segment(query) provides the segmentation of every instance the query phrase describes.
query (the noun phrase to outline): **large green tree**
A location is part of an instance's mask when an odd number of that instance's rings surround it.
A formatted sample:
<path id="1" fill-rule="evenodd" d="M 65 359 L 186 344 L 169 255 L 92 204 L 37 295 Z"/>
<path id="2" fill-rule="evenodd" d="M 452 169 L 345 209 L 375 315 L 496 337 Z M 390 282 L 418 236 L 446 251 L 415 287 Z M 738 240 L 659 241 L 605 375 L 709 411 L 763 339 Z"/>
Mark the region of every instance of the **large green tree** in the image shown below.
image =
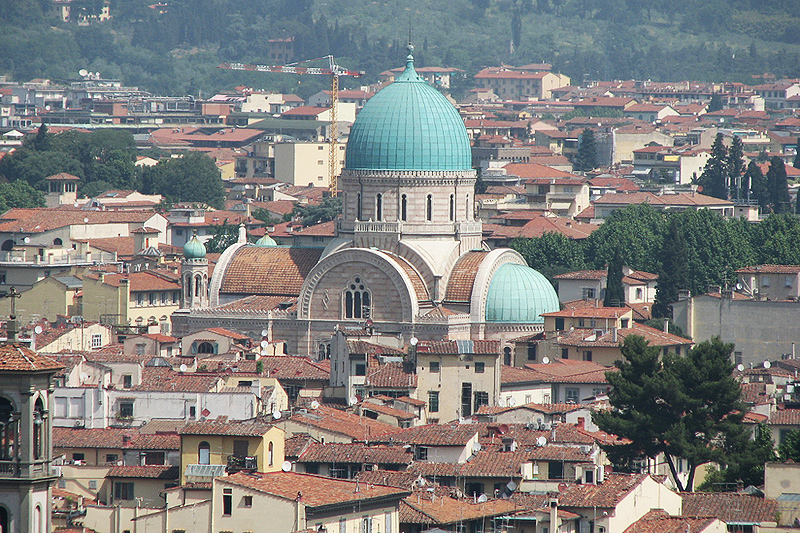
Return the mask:
<path id="1" fill-rule="evenodd" d="M 326 197 L 319 204 L 300 206 L 302 205 L 296 205 L 293 211 L 294 214 L 302 219 L 304 226 L 310 226 L 336 219 L 341 214 L 342 208 L 342 204 L 340 196 L 334 197 Z"/>
<path id="2" fill-rule="evenodd" d="M 688 252 L 685 239 L 679 225 L 680 221 L 677 217 L 671 217 L 667 234 L 661 252 L 662 263 L 657 284 L 655 302 L 652 308 L 653 316 L 659 318 L 672 318 L 671 303 L 678 301 L 679 290 L 690 288 L 688 268 Z"/>
<path id="3" fill-rule="evenodd" d="M 727 155 L 727 161 L 728 181 L 730 185 L 731 193 L 732 198 L 738 199 L 743 197 L 742 184 L 742 175 L 745 169 L 743 151 L 743 145 L 739 135 L 734 135 Z"/>
<path id="4" fill-rule="evenodd" d="M 659 357 L 660 351 L 638 336 L 627 336 L 621 350 L 625 359 L 614 363 L 619 372 L 607 372 L 606 377 L 612 387 L 609 397 L 612 409 L 594 414 L 593 418 L 600 429 L 626 439 L 627 443 L 605 447 L 617 461 L 629 461 L 641 456 L 654 458 L 663 453 L 679 491 L 692 490 L 697 466 L 712 461 L 727 465 L 731 457 L 740 457 L 747 439 L 742 438 L 748 430 L 741 422 L 748 409 L 741 400 L 741 391 L 738 383 L 733 377 L 733 365 L 731 361 L 732 344 L 724 344 L 718 337 L 697 345 L 684 358 L 671 354 Z M 675 463 L 676 458 L 686 459 L 688 470 L 687 480 L 683 483 Z"/>
<path id="5" fill-rule="evenodd" d="M 638 204 L 615 211 L 605 222 L 586 239 L 585 247 L 587 262 L 599 269 L 604 268 L 613 258 L 618 251 L 624 264 L 634 269 L 657 273 L 659 268 L 662 243 L 666 225 L 666 218 L 663 212 L 657 211 L 648 204 Z"/>
<path id="6" fill-rule="evenodd" d="M 584 172 L 594 170 L 598 165 L 597 149 L 594 131 L 586 127 L 581 134 L 579 140 L 579 145 L 575 160 L 573 167 L 575 171 Z"/>
<path id="7" fill-rule="evenodd" d="M 623 283 L 623 263 L 619 251 L 616 252 L 613 259 L 608 265 L 607 270 L 607 283 L 604 304 L 605 307 L 617 307 L 624 306 L 625 302 L 625 291 Z"/>
<path id="8" fill-rule="evenodd" d="M 150 194 L 161 194 L 174 201 L 203 203 L 215 208 L 222 208 L 224 204 L 224 188 L 220 173 L 213 160 L 204 154 L 197 152 L 188 152 L 183 157 L 160 161 L 157 165 L 143 169 L 142 174 L 142 184 L 144 192 Z"/>
<path id="9" fill-rule="evenodd" d="M 711 154 L 697 183 L 703 187 L 703 193 L 707 195 L 722 199 L 728 199 L 729 172 L 728 165 L 728 152 L 724 142 L 724 137 L 722 133 L 718 133 L 712 146 L 711 150 Z"/>
<path id="10" fill-rule="evenodd" d="M 519 252 L 530 266 L 540 272 L 553 282 L 556 275 L 572 271 L 584 269 L 586 265 L 584 258 L 583 246 L 581 241 L 571 239 L 559 233 L 549 232 L 538 238 L 517 238 L 511 242 L 510 247 Z"/>
<path id="11" fill-rule="evenodd" d="M 775 156 L 770 159 L 768 171 L 766 175 L 766 191 L 769 198 L 769 203 L 773 213 L 786 213 L 791 211 L 791 206 L 788 188 L 788 180 L 784 162 L 779 156 Z"/>

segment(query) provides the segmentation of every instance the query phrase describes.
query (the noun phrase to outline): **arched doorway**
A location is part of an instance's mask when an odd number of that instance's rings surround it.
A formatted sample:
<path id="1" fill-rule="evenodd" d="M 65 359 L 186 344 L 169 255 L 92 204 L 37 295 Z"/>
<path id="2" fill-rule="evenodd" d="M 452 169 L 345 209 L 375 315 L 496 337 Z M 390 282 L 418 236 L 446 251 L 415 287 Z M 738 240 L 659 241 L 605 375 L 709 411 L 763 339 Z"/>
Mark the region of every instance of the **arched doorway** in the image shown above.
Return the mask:
<path id="1" fill-rule="evenodd" d="M 10 533 L 10 518 L 8 512 L 4 506 L 0 506 L 0 533 Z"/>
<path id="2" fill-rule="evenodd" d="M 7 240 L 3 242 L 0 246 L 0 250 L 5 251 L 11 251 L 13 248 L 15 244 L 13 240 L 11 239 L 7 239 Z"/>

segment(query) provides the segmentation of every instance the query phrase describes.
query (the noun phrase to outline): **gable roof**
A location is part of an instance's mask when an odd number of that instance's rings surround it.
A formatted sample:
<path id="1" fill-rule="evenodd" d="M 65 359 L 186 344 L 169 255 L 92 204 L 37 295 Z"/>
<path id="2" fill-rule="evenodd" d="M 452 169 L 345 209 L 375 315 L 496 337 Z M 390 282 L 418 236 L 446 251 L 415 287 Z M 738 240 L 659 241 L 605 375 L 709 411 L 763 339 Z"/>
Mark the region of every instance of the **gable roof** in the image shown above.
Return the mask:
<path id="1" fill-rule="evenodd" d="M 729 524 L 755 524 L 774 521 L 778 511 L 777 501 L 744 494 L 730 493 L 682 493 L 683 503 L 683 516 L 710 516 L 715 517 Z"/>
<path id="2" fill-rule="evenodd" d="M 653 509 L 628 527 L 623 533 L 700 533 L 713 524 L 716 518 L 691 518 L 684 516 L 672 516 L 660 509 Z"/>
<path id="3" fill-rule="evenodd" d="M 623 474 L 613 473 L 607 475 L 601 484 L 569 484 L 559 495 L 559 505 L 569 507 L 589 507 L 614 508 L 626 496 L 644 481 L 648 474 Z"/>
<path id="4" fill-rule="evenodd" d="M 0 372 L 25 372 L 56 371 L 64 368 L 64 365 L 48 357 L 39 354 L 20 344 L 12 343 L 5 343 L 0 346 Z"/>

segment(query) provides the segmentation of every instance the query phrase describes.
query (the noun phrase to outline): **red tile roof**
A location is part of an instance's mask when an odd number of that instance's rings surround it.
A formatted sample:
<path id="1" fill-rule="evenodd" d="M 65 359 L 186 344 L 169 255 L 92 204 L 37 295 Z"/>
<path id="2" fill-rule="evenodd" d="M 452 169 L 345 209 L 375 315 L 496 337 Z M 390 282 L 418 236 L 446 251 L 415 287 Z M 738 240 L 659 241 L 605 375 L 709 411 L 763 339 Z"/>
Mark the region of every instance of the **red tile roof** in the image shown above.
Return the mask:
<path id="1" fill-rule="evenodd" d="M 585 239 L 600 227 L 599 225 L 583 222 L 573 220 L 569 218 L 561 217 L 540 216 L 530 220 L 523 226 L 501 226 L 493 229 L 489 238 L 494 239 L 500 238 L 511 239 L 519 237 L 524 238 L 533 238 L 540 237 L 547 233 L 555 233 L 563 235 L 571 239 Z"/>
<path id="2" fill-rule="evenodd" d="M 62 206 L 57 208 L 12 208 L 0 216 L 0 232 L 33 233 L 39 233 L 72 225 L 85 225 L 120 223 L 129 224 L 142 224 L 155 215 L 154 211 L 87 211 L 70 207 L 66 208 Z M 88 222 L 84 222 L 85 218 L 89 218 Z"/>
<path id="3" fill-rule="evenodd" d="M 279 296 L 298 296 L 305 278 L 318 261 L 323 249 L 244 246 L 236 252 L 224 274 L 220 289 L 221 293 L 270 295 Z"/>
<path id="4" fill-rule="evenodd" d="M 189 423 L 179 430 L 179 435 L 217 435 L 240 436 L 260 437 L 267 433 L 273 426 L 264 422 L 254 421 L 229 421 L 224 417 L 216 420 L 197 421 Z"/>
<path id="5" fill-rule="evenodd" d="M 731 524 L 773 522 L 778 514 L 778 503 L 774 500 L 749 495 L 732 493 L 683 493 L 683 515 L 691 517 L 714 517 Z"/>
<path id="6" fill-rule="evenodd" d="M 289 418 L 292 422 L 345 436 L 359 442 L 376 442 L 376 436 L 381 436 L 382 442 L 388 434 L 398 431 L 398 427 L 361 416 L 357 416 L 325 405 L 321 405 L 316 409 L 310 410 L 305 412 L 301 411 L 296 412 Z"/>
<path id="7" fill-rule="evenodd" d="M 368 445 L 361 443 L 330 443 L 324 444 L 312 443 L 298 459 L 299 463 L 336 463 L 396 465 L 407 465 L 413 463 L 413 455 L 409 449 L 402 446 Z"/>
<path id="8" fill-rule="evenodd" d="M 63 368 L 64 365 L 48 357 L 39 354 L 20 344 L 5 343 L 0 346 L 0 372 L 32 372 L 49 371 L 54 372 Z"/>
<path id="9" fill-rule="evenodd" d="M 400 523 L 423 524 L 427 526 L 432 524 L 441 525 L 454 524 L 507 514 L 517 509 L 516 503 L 510 500 L 494 499 L 485 502 L 479 503 L 470 498 L 455 498 L 448 496 L 438 496 L 434 498 L 428 493 L 416 493 L 402 500 L 400 507 Z"/>
<path id="10" fill-rule="evenodd" d="M 778 410 L 771 414 L 768 423 L 771 425 L 788 425 L 797 426 L 800 430 L 800 409 L 784 409 L 782 410 Z"/>
<path id="11" fill-rule="evenodd" d="M 534 162 L 526 163 L 509 163 L 503 167 L 508 175 L 513 175 L 524 179 L 543 178 L 568 178 L 577 180 L 576 184 L 585 181 L 579 176 L 550 167 L 546 165 Z"/>
<path id="12" fill-rule="evenodd" d="M 607 475 L 602 483 L 596 485 L 590 484 L 569 484 L 559 495 L 559 505 L 567 507 L 584 507 L 614 508 L 626 496 L 644 481 L 648 474 L 637 474 L 633 475 L 613 473 Z"/>
<path id="13" fill-rule="evenodd" d="M 218 483 L 244 486 L 268 494 L 294 501 L 298 499 L 306 506 L 315 507 L 352 502 L 361 502 L 375 498 L 401 498 L 408 495 L 409 491 L 401 489 L 379 485 L 363 484 L 353 481 L 299 473 L 278 471 L 280 472 L 250 474 L 242 473 L 237 473 L 224 477 L 215 478 Z"/>
<path id="14" fill-rule="evenodd" d="M 657 195 L 649 192 L 631 192 L 625 193 L 606 194 L 595 201 L 595 205 L 614 205 L 647 204 L 663 206 L 732 206 L 733 202 L 723 200 L 697 193 L 681 193 Z"/>
<path id="15" fill-rule="evenodd" d="M 143 391 L 176 392 L 213 392 L 221 381 L 220 376 L 211 374 L 186 372 L 178 372 L 171 368 L 146 366 L 142 370 L 142 378 L 141 383 L 130 388 L 130 390 Z"/>
<path id="16" fill-rule="evenodd" d="M 543 317 L 570 318 L 595 318 L 599 319 L 614 318 L 618 318 L 630 314 L 630 308 L 624 307 L 581 307 L 579 308 L 574 308 L 542 314 Z"/>
<path id="17" fill-rule="evenodd" d="M 394 408 L 383 404 L 370 401 L 362 402 L 360 407 L 362 411 L 370 411 L 396 418 L 399 420 L 412 420 L 418 417 L 413 413 L 399 409 Z M 383 385 L 374 385 L 378 387 Z"/>
<path id="18" fill-rule="evenodd" d="M 682 516 L 670 516 L 665 511 L 658 509 L 654 509 L 649 512 L 625 529 L 623 533 L 701 533 L 714 523 L 715 518 L 689 518 Z"/>
<path id="19" fill-rule="evenodd" d="M 765 264 L 763 265 L 758 265 L 741 268 L 736 270 L 736 274 L 757 274 L 761 273 L 770 274 L 791 274 L 795 275 L 800 273 L 800 265 L 777 265 Z"/>
<path id="20" fill-rule="evenodd" d="M 178 466 L 168 465 L 159 465 L 157 466 L 152 465 L 148 466 L 113 466 L 106 475 L 107 478 L 144 478 L 168 480 L 177 480 L 179 476 Z"/>
<path id="21" fill-rule="evenodd" d="M 471 298 L 472 290 L 478 269 L 483 261 L 487 256 L 488 252 L 480 251 L 471 251 L 462 255 L 453 266 L 447 286 L 444 301 L 449 302 L 469 303 Z"/>
<path id="22" fill-rule="evenodd" d="M 416 373 L 409 373 L 404 370 L 402 363 L 388 362 L 380 365 L 377 369 L 371 370 L 367 377 L 366 384 L 369 386 L 383 388 L 412 388 L 417 386 L 417 377 Z"/>
<path id="23" fill-rule="evenodd" d="M 479 429 L 475 424 L 453 424 L 444 425 L 432 424 L 405 429 L 380 437 L 373 437 L 373 442 L 379 442 L 426 445 L 431 446 L 464 446 L 478 433 Z"/>
<path id="24" fill-rule="evenodd" d="M 443 355 L 459 355 L 464 354 L 487 355 L 497 355 L 500 350 L 500 345 L 499 341 L 489 340 L 476 340 L 474 341 L 423 341 L 419 342 L 416 349 L 417 353 L 425 353 Z"/>
<path id="25" fill-rule="evenodd" d="M 121 449 L 158 450 L 178 450 L 180 446 L 180 437 L 176 434 L 147 434 L 141 433 L 135 428 L 93 428 L 89 429 L 79 428 L 53 427 L 53 448 L 98 448 Z"/>

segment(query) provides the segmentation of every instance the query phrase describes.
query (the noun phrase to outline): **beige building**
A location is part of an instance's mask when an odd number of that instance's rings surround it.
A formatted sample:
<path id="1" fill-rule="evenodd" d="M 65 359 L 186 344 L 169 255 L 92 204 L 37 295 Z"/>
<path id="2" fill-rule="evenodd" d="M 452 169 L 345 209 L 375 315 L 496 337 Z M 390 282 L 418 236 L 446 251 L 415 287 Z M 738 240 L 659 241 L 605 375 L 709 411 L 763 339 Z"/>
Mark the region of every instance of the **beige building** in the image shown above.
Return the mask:
<path id="1" fill-rule="evenodd" d="M 67 274 L 46 277 L 36 282 L 30 289 L 23 291 L 17 304 L 17 317 L 23 324 L 35 318 L 45 318 L 53 323 L 59 315 L 68 317 L 81 315 L 81 299 L 78 295 L 83 286 L 83 281 L 75 276 Z M 4 313 L 8 314 L 9 303 L 7 299 L 0 304 Z"/>
<path id="2" fill-rule="evenodd" d="M 102 347 L 115 341 L 110 327 L 99 323 L 87 323 L 80 321 L 77 326 L 62 330 L 57 330 L 48 331 L 41 335 L 34 335 L 35 341 L 35 349 L 40 352 L 49 353 L 58 353 L 64 351 L 88 351 Z"/>
<path id="3" fill-rule="evenodd" d="M 545 71 L 529 71 L 503 67 L 488 67 L 477 73 L 474 77 L 478 86 L 491 89 L 500 99 L 509 100 L 547 99 L 551 98 L 551 90 L 570 85 L 570 78 L 566 75 Z"/>
<path id="4" fill-rule="evenodd" d="M 784 300 L 797 301 L 800 296 L 800 266 L 790 265 L 756 265 L 737 270 L 738 281 L 742 292 L 758 299 L 779 301 Z"/>
<path id="5" fill-rule="evenodd" d="M 787 525 L 795 523 L 800 517 L 800 499 L 796 496 L 800 495 L 800 464 L 789 462 L 784 463 L 765 463 L 765 478 L 764 493 L 766 498 L 777 500 L 780 512 L 780 524 Z"/>
<path id="6" fill-rule="evenodd" d="M 142 328 L 151 328 L 160 333 L 169 334 L 171 330 L 170 315 L 180 307 L 180 287 L 178 275 L 166 270 L 147 270 L 128 274 L 118 273 L 103 273 L 86 275 L 83 286 L 83 316 L 85 320 L 99 321 L 105 324 L 135 326 Z M 149 332 L 143 329 L 143 333 Z"/>
<path id="7" fill-rule="evenodd" d="M 285 142 L 274 144 L 274 177 L 279 181 L 298 186 L 312 186 L 326 188 L 330 186 L 329 158 L 330 150 L 330 143 L 324 142 Z M 336 172 L 339 173 L 344 164 L 345 152 L 345 144 L 341 143 L 336 145 L 339 154 L 336 160 Z"/>
<path id="8" fill-rule="evenodd" d="M 415 351 L 417 370 L 417 397 L 428 402 L 428 423 L 445 422 L 469 417 L 484 405 L 495 405 L 500 393 L 500 341 L 425 341 L 417 344 Z"/>

